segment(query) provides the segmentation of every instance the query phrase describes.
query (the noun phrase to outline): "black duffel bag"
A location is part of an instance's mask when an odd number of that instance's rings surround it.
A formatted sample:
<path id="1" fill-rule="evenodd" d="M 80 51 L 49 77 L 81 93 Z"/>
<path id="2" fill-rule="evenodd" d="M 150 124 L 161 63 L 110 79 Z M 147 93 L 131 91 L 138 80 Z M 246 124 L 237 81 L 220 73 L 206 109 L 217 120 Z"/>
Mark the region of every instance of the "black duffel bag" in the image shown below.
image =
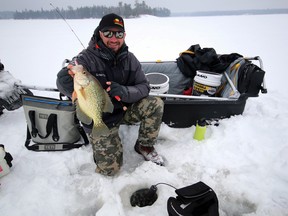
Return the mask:
<path id="1" fill-rule="evenodd" d="M 200 181 L 198 183 L 182 188 L 175 190 L 176 194 L 178 195 L 176 198 L 170 197 L 167 202 L 167 208 L 169 216 L 180 216 L 178 215 L 187 216 L 219 216 L 218 204 L 218 200 L 215 192 L 208 186 L 204 183 Z"/>

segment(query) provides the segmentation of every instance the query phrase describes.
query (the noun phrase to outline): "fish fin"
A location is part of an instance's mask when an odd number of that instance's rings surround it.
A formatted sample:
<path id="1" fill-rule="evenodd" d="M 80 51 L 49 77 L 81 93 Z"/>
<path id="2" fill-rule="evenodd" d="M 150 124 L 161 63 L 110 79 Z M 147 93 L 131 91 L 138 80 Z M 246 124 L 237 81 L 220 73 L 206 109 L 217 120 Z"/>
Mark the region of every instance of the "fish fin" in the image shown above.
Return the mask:
<path id="1" fill-rule="evenodd" d="M 73 91 L 72 96 L 72 102 L 75 102 L 77 98 L 77 95 L 76 91 Z"/>
<path id="2" fill-rule="evenodd" d="M 92 123 L 92 118 L 88 117 L 81 109 L 79 106 L 78 101 L 76 101 L 76 114 L 78 119 L 83 123 L 88 125 Z"/>
<path id="3" fill-rule="evenodd" d="M 79 91 L 82 96 L 84 99 L 85 101 L 86 99 L 86 97 L 85 90 L 82 86 L 80 90 L 81 91 Z"/>
<path id="4" fill-rule="evenodd" d="M 103 112 L 107 112 L 112 113 L 114 108 L 114 107 L 113 103 L 112 103 L 110 98 L 107 92 L 105 90 L 104 92 L 104 103 Z"/>
<path id="5" fill-rule="evenodd" d="M 96 125 L 98 126 L 94 125 L 92 131 L 92 135 L 93 137 L 97 137 L 103 135 L 108 135 L 110 131 L 108 127 L 103 123 L 98 125 Z"/>

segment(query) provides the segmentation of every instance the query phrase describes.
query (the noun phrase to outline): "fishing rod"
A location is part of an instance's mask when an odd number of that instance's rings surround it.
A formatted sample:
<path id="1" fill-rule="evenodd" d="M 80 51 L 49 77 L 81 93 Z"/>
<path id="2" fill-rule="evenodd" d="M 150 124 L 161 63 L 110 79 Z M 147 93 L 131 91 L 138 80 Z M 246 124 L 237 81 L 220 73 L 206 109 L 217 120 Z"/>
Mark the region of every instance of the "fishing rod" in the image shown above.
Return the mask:
<path id="1" fill-rule="evenodd" d="M 18 88 L 29 89 L 37 90 L 42 91 L 47 91 L 58 92 L 60 91 L 56 88 L 50 87 L 37 86 L 35 85 L 23 84 L 15 83 L 14 86 Z"/>
<path id="2" fill-rule="evenodd" d="M 202 100 L 219 101 L 235 101 L 238 99 L 234 98 L 226 98 L 214 97 L 200 96 L 186 95 L 168 94 L 163 94 L 150 92 L 149 95 L 150 96 L 154 96 L 164 98 L 184 99 L 198 99 Z M 19 84 L 15 84 L 15 86 L 19 88 L 30 89 L 42 91 L 45 91 L 58 92 L 60 91 L 56 88 L 50 87 L 44 87 L 35 85 Z M 116 100 L 120 100 L 118 99 L 116 98 Z"/>
<path id="3" fill-rule="evenodd" d="M 85 49 L 85 47 L 77 35 L 69 24 L 61 13 L 58 8 L 54 7 L 54 6 L 51 2 L 50 4 L 54 9 L 60 16 L 64 21 L 76 37 L 84 49 Z"/>

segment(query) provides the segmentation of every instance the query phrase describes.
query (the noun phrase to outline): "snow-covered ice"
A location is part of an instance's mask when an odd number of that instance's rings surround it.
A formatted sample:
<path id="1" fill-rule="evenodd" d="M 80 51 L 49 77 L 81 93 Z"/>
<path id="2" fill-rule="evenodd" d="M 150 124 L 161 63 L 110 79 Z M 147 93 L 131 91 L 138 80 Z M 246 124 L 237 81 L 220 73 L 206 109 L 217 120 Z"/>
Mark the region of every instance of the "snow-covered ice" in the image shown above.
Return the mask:
<path id="1" fill-rule="evenodd" d="M 171 128 L 163 124 L 160 131 L 159 140 L 156 146 L 159 153 L 167 160 L 165 168 L 145 161 L 133 149 L 137 134 L 138 126 L 121 126 L 120 134 L 124 147 L 124 166 L 116 177 L 107 177 L 96 174 L 90 145 L 82 148 L 63 152 L 29 152 L 24 146 L 26 135 L 26 123 L 22 107 L 14 111 L 5 111 L 0 118 L 0 141 L 14 158 L 11 172 L 0 179 L 0 216 L 7 216 L 48 216 L 55 215 L 62 216 L 119 215 L 124 216 L 167 215 L 166 204 L 168 197 L 176 195 L 174 189 L 164 185 L 158 185 L 158 199 L 152 206 L 141 208 L 131 206 L 129 200 L 132 193 L 139 189 L 149 187 L 153 184 L 164 182 L 179 188 L 202 181 L 214 189 L 219 200 L 220 214 L 226 216 L 288 216 L 288 108 L 287 85 L 288 15 L 265 15 L 251 16 L 240 16 L 196 17 L 177 17 L 161 18 L 146 16 L 136 19 L 125 19 L 127 35 L 126 41 L 130 49 L 140 61 L 175 60 L 180 53 L 194 44 L 198 44 L 202 47 L 213 47 L 218 53 L 225 54 L 236 52 L 245 56 L 259 56 L 263 59 L 268 94 L 248 99 L 243 115 L 235 116 L 220 121 L 219 126 L 208 126 L 205 140 L 200 141 L 193 140 L 194 126 L 187 128 Z M 24 84 L 55 87 L 56 76 L 64 59 L 73 57 L 83 48 L 63 20 L 0 20 L 0 59 L 10 73 Z M 67 20 L 83 43 L 87 44 L 94 30 L 99 23 L 99 19 L 88 19 L 84 20 Z M 38 95 L 58 97 L 57 93 L 49 92 L 33 91 Z"/>

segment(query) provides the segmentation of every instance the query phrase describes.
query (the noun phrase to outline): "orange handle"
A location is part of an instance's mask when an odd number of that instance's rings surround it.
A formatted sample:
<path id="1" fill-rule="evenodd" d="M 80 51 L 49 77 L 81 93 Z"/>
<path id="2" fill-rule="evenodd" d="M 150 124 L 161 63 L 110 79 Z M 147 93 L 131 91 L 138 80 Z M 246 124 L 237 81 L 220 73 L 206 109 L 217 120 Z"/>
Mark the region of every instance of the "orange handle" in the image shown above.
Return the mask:
<path id="1" fill-rule="evenodd" d="M 121 98 L 120 97 L 116 95 L 117 96 L 114 96 L 115 99 L 121 103 L 123 107 L 123 110 L 126 111 L 127 109 L 127 107 L 123 105 L 121 101 Z"/>

